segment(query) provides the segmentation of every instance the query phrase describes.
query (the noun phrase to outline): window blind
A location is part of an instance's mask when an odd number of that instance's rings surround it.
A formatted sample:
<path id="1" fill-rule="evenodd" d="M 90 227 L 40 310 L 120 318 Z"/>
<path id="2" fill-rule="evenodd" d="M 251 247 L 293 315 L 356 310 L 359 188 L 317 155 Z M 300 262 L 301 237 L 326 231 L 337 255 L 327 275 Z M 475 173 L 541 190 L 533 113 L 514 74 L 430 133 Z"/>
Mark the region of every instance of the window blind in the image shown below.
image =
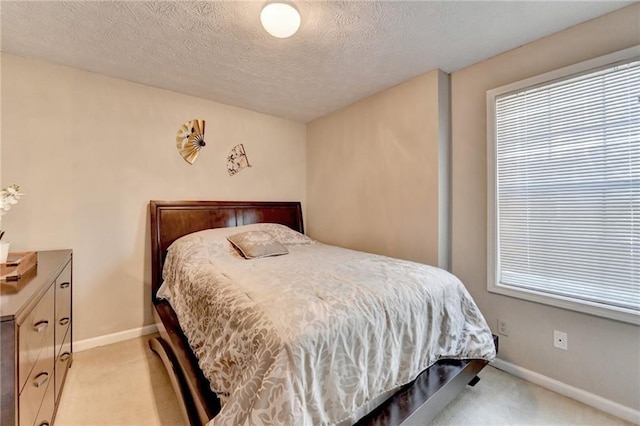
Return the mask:
<path id="1" fill-rule="evenodd" d="M 634 60 L 564 79 L 497 96 L 495 100 L 495 121 L 497 262 L 499 285 L 526 289 L 571 299 L 621 308 L 640 313 L 640 137 L 640 61 Z"/>

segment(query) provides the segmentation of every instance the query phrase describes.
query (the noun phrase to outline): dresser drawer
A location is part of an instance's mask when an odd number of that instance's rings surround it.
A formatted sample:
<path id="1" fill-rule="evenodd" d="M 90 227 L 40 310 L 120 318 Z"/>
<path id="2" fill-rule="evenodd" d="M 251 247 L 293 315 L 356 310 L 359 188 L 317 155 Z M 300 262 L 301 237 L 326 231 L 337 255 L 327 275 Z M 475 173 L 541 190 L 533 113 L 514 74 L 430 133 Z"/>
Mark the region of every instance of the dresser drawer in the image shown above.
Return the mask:
<path id="1" fill-rule="evenodd" d="M 56 314 L 59 319 L 65 317 L 71 318 L 71 290 L 72 286 L 71 275 L 71 264 L 68 264 L 59 275 L 55 283 L 55 294 Z"/>
<path id="2" fill-rule="evenodd" d="M 36 426 L 51 426 L 53 423 L 53 417 L 55 410 L 55 402 L 54 395 L 55 387 L 53 381 L 50 380 L 48 384 L 47 389 L 35 422 L 33 425 Z"/>
<path id="3" fill-rule="evenodd" d="M 62 391 L 66 371 L 71 362 L 69 357 L 61 355 L 72 350 L 71 300 L 71 287 L 73 254 L 71 250 L 38 251 L 37 266 L 15 283 L 2 287 L 0 302 L 2 317 L 0 324 L 0 426 L 51 426 L 55 414 L 59 395 Z M 65 317 L 69 317 L 69 322 L 64 321 L 60 322 Z"/>
<path id="4" fill-rule="evenodd" d="M 27 378 L 26 383 L 19 396 L 19 422 L 21 426 L 26 425 L 33 425 L 36 420 L 49 386 L 52 388 L 52 393 L 55 389 L 54 380 L 54 350 L 53 345 L 49 345 L 41 353 L 30 374 Z"/>
<path id="5" fill-rule="evenodd" d="M 72 360 L 71 343 L 71 333 L 67 333 L 63 343 L 60 351 L 56 358 L 55 373 L 55 396 L 56 401 L 60 399 L 60 394 L 67 372 Z"/>
<path id="6" fill-rule="evenodd" d="M 55 302 L 56 310 L 55 335 L 56 355 L 59 353 L 63 340 L 66 335 L 71 323 L 71 264 L 68 264 L 63 270 L 55 282 Z"/>
<path id="7" fill-rule="evenodd" d="M 52 286 L 39 301 L 33 310 L 19 327 L 18 331 L 19 337 L 19 387 L 20 391 L 24 388 L 28 378 L 43 348 L 50 348 L 53 354 L 54 348 L 54 288 Z"/>

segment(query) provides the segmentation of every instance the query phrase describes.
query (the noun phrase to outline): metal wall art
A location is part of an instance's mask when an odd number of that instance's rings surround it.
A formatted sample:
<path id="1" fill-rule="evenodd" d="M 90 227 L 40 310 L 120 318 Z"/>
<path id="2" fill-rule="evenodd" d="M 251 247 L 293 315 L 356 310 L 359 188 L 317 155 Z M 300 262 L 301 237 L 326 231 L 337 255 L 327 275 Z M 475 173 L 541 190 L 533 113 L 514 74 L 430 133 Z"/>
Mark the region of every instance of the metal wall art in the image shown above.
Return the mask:
<path id="1" fill-rule="evenodd" d="M 176 143 L 178 151 L 184 160 L 190 164 L 194 163 L 201 148 L 205 146 L 206 144 L 204 140 L 205 122 L 204 120 L 195 119 L 185 122 L 177 132 Z"/>
<path id="2" fill-rule="evenodd" d="M 230 176 L 232 176 L 236 174 L 246 167 L 251 167 L 248 160 L 243 144 L 238 144 L 232 148 L 227 157 L 227 169 Z"/>

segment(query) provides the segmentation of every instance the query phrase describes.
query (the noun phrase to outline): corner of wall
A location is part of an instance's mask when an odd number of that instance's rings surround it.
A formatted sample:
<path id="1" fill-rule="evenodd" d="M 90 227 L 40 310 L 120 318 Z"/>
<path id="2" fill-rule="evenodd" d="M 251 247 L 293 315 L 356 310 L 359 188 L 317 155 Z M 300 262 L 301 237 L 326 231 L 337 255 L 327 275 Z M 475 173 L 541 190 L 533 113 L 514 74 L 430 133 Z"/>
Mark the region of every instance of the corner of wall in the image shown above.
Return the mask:
<path id="1" fill-rule="evenodd" d="M 438 170 L 438 214 L 439 218 L 438 223 L 438 267 L 449 271 L 451 267 L 451 80 L 451 76 L 443 71 L 438 69 L 438 76 L 437 80 L 438 90 Z"/>

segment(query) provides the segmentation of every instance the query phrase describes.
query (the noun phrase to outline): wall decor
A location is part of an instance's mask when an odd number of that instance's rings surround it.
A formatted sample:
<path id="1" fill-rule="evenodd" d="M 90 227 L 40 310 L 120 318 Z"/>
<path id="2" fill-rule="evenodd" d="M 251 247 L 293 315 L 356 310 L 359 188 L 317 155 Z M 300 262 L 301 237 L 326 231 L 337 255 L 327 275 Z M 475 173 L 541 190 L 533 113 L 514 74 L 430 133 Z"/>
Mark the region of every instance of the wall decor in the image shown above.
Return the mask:
<path id="1" fill-rule="evenodd" d="M 194 119 L 184 123 L 177 132 L 176 143 L 178 151 L 182 157 L 186 161 L 190 164 L 194 163 L 201 148 L 205 146 L 206 144 L 204 140 L 205 124 L 205 120 Z"/>
<path id="2" fill-rule="evenodd" d="M 246 167 L 251 167 L 246 154 L 243 144 L 238 144 L 232 148 L 227 157 L 227 169 L 230 176 L 232 176 L 236 174 Z"/>

